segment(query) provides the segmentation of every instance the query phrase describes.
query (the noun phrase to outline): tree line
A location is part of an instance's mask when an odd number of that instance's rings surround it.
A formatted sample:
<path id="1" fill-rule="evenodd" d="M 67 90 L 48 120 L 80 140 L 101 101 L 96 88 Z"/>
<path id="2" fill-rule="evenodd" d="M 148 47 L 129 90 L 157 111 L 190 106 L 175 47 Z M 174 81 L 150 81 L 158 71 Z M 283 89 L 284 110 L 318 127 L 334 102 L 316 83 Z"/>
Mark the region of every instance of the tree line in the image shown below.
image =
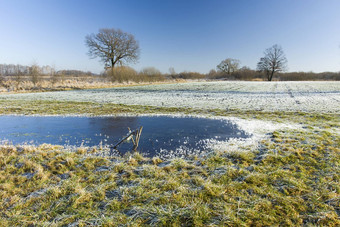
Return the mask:
<path id="1" fill-rule="evenodd" d="M 15 81 L 17 88 L 24 81 L 30 81 L 35 88 L 40 85 L 41 81 L 49 81 L 53 86 L 56 82 L 68 79 L 96 80 L 114 82 L 127 82 L 131 81 L 138 82 L 150 82 L 177 79 L 208 79 L 212 80 L 216 79 L 233 80 L 283 80 L 340 80 L 340 72 L 335 73 L 333 72 L 315 73 L 311 72 L 286 72 L 287 66 L 287 59 L 281 46 L 276 44 L 264 51 L 263 56 L 258 61 L 256 71 L 246 66 L 241 67 L 241 60 L 230 58 L 223 60 L 213 69 L 209 73 L 205 74 L 197 72 L 187 72 L 187 71 L 176 73 L 173 67 L 169 68 L 169 73 L 162 73 L 154 67 L 146 67 L 138 72 L 132 68 L 127 66 L 130 63 L 134 63 L 138 61 L 140 54 L 140 50 L 139 45 L 134 36 L 119 29 L 100 29 L 97 34 L 90 34 L 85 37 L 85 43 L 88 48 L 88 55 L 92 58 L 99 58 L 104 65 L 104 71 L 100 74 L 95 74 L 78 70 L 64 70 L 56 71 L 54 67 L 50 66 L 39 66 L 35 64 L 28 66 L 9 64 L 0 64 L 0 86 L 5 87 L 9 86 L 6 80 Z"/>
<path id="2" fill-rule="evenodd" d="M 28 66 L 17 64 L 0 64 L 0 87 L 5 88 L 11 90 L 27 90 L 22 87 L 28 88 L 29 90 L 34 89 L 38 89 L 44 86 L 53 87 L 57 83 L 62 83 L 67 80 L 77 80 L 82 79 L 82 80 L 96 77 L 97 75 L 90 72 L 85 72 L 78 70 L 61 70 L 57 71 L 54 66 L 41 66 L 34 64 Z"/>
<path id="3" fill-rule="evenodd" d="M 82 81 L 87 82 L 96 81 L 104 83 L 143 82 L 150 82 L 170 80 L 195 80 L 199 79 L 212 80 L 245 80 L 249 81 L 256 80 L 268 80 L 268 75 L 271 76 L 271 74 L 263 71 L 250 69 L 246 66 L 240 67 L 240 60 L 228 58 L 222 61 L 216 68 L 205 74 L 197 72 L 185 71 L 177 73 L 173 67 L 169 68 L 169 73 L 163 73 L 155 67 L 146 67 L 139 71 L 127 66 L 116 66 L 105 70 L 100 74 L 96 74 L 79 70 L 62 70 L 56 71 L 54 67 L 50 66 L 39 66 L 35 64 L 30 66 L 17 65 L 11 64 L 0 64 L 0 87 L 6 87 L 6 81 L 12 81 L 17 88 L 20 84 L 28 81 L 32 83 L 34 87 L 39 87 L 42 82 L 47 82 L 53 85 L 57 83 L 69 80 L 74 81 Z M 340 72 L 324 72 L 320 73 L 308 72 L 290 72 L 276 71 L 274 80 L 285 81 L 322 80 L 340 80 Z"/>
<path id="4" fill-rule="evenodd" d="M 228 58 L 222 61 L 217 66 L 217 70 L 212 70 L 206 75 L 194 72 L 184 72 L 176 74 L 173 68 L 169 68 L 169 74 L 164 77 L 158 70 L 153 69 L 152 75 L 157 75 L 158 79 L 172 78 L 173 79 L 179 78 L 184 79 L 202 79 L 206 78 L 211 79 L 230 79 L 251 80 L 256 79 L 261 80 L 264 78 L 269 81 L 273 80 L 275 75 L 277 80 L 301 80 L 303 75 L 305 80 L 326 79 L 339 80 L 338 73 L 325 73 L 321 74 L 309 73 L 284 73 L 287 69 L 287 59 L 281 46 L 276 44 L 264 51 L 264 56 L 258 61 L 256 70 L 252 70 L 246 66 L 240 67 L 241 62 L 238 59 Z M 129 63 L 138 61 L 140 53 L 139 45 L 132 34 L 126 33 L 119 29 L 109 29 L 100 29 L 98 33 L 85 36 L 85 42 L 89 50 L 88 54 L 91 58 L 95 58 L 99 57 L 105 66 L 106 74 L 113 79 L 121 80 L 121 78 L 126 77 L 127 71 L 131 72 L 131 77 L 136 78 L 136 73 L 131 68 L 122 70 L 117 68 Z M 150 75 L 147 73 L 141 73 L 141 75 Z"/>

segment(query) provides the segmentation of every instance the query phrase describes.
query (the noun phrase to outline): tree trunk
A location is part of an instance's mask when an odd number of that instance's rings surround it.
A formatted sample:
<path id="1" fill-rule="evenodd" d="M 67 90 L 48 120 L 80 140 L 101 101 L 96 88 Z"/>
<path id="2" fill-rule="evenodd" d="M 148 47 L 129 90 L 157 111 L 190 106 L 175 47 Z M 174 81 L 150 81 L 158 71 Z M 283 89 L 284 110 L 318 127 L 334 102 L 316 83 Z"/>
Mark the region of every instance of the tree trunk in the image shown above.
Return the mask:
<path id="1" fill-rule="evenodd" d="M 111 69 L 113 69 L 114 65 L 114 61 L 112 57 L 111 59 Z"/>
<path id="2" fill-rule="evenodd" d="M 114 65 L 114 61 L 112 57 L 111 59 L 111 77 L 113 77 L 114 71 L 113 72 Z"/>
<path id="3" fill-rule="evenodd" d="M 269 77 L 268 76 L 268 81 L 272 81 L 273 76 L 274 74 L 274 70 L 272 70 Z"/>

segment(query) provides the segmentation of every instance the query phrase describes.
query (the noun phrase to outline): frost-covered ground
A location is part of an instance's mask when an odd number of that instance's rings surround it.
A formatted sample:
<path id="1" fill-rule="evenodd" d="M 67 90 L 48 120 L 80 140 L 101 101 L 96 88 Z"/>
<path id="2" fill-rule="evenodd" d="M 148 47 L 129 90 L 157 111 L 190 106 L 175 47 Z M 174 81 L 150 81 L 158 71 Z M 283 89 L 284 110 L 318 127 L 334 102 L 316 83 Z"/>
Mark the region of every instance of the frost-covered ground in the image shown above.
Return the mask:
<path id="1" fill-rule="evenodd" d="M 252 119 L 243 119 L 232 117 L 213 117 L 211 118 L 221 120 L 222 125 L 224 121 L 233 123 L 237 125 L 238 129 L 242 130 L 250 136 L 247 138 L 230 138 L 224 141 L 218 140 L 213 138 L 209 139 L 205 139 L 197 141 L 197 144 L 199 144 L 205 149 L 188 149 L 185 145 L 179 147 L 174 150 L 163 150 L 158 154 L 160 158 L 166 159 L 170 159 L 178 157 L 183 158 L 191 155 L 204 156 L 210 153 L 209 151 L 213 151 L 238 152 L 248 152 L 249 150 L 254 151 L 259 148 L 259 144 L 261 140 L 266 139 L 271 132 L 278 130 L 291 130 L 296 129 L 303 130 L 299 124 L 291 123 L 280 123 L 269 121 L 258 120 Z M 193 117 L 199 117 L 197 116 L 190 116 Z"/>
<path id="2" fill-rule="evenodd" d="M 0 114 L 104 115 L 131 114 L 170 114 L 174 117 L 191 114 L 195 117 L 209 117 L 233 122 L 246 132 L 252 134 L 250 138 L 241 139 L 233 138 L 226 141 L 218 141 L 214 138 L 205 140 L 207 147 L 217 151 L 182 159 L 183 154 L 195 154 L 180 148 L 174 151 L 164 151 L 160 158 L 148 159 L 136 153 L 122 157 L 112 157 L 108 147 L 85 147 L 67 148 L 45 144 L 38 147 L 4 145 L 0 146 L 0 155 L 4 168 L 0 168 L 0 206 L 3 210 L 0 220 L 3 226 L 40 225 L 138 225 L 142 223 L 159 226 L 166 223 L 170 225 L 267 226 L 279 225 L 288 226 L 340 226 L 339 211 L 339 153 L 340 82 L 205 82 L 179 84 L 62 92 L 0 95 Z M 190 107 L 196 109 L 186 111 L 182 109 L 148 108 L 142 105 L 175 107 Z M 237 111 L 203 111 L 210 108 L 233 109 Z M 141 105 L 133 107 L 105 103 L 116 103 Z M 298 114 L 289 111 L 306 111 L 314 114 Z M 94 103 L 80 102 L 53 102 L 53 100 L 67 101 L 88 101 Z M 44 102 L 31 100 L 52 100 Z M 211 112 L 218 116 L 211 117 Z M 256 110 L 248 112 L 242 110 Z"/>
<path id="3" fill-rule="evenodd" d="M 205 109 L 240 110 L 281 111 L 297 111 L 327 113 L 337 113 L 340 109 L 340 82 L 269 82 L 219 81 L 217 82 L 200 82 L 141 86 L 117 88 L 53 92 L 1 95 L 0 99 L 48 100 L 69 101 L 84 101 L 102 103 L 111 103 L 133 105 L 140 105 Z"/>

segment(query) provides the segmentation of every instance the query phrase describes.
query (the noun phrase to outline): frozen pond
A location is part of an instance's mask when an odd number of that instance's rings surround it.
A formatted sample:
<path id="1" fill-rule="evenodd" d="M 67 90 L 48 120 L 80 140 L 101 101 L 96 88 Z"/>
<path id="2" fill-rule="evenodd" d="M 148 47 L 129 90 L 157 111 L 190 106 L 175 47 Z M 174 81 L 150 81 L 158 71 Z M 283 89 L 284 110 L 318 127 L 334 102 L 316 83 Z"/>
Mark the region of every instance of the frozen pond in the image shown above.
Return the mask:
<path id="1" fill-rule="evenodd" d="M 231 138 L 246 138 L 250 135 L 239 129 L 237 125 L 227 120 L 221 120 L 201 118 L 169 117 L 164 116 L 118 117 L 54 117 L 20 116 L 0 116 L 0 140 L 2 143 L 25 144 L 23 143 L 36 145 L 45 143 L 61 145 L 90 146 L 110 145 L 115 144 L 122 138 L 128 134 L 128 126 L 132 131 L 143 125 L 143 129 L 138 149 L 142 153 L 152 156 L 162 154 L 162 156 L 170 152 L 175 152 L 185 154 L 193 154 L 203 151 L 209 151 L 207 144 L 210 140 L 225 141 Z M 133 143 L 124 143 L 117 148 L 122 153 L 126 152 L 132 149 Z"/>

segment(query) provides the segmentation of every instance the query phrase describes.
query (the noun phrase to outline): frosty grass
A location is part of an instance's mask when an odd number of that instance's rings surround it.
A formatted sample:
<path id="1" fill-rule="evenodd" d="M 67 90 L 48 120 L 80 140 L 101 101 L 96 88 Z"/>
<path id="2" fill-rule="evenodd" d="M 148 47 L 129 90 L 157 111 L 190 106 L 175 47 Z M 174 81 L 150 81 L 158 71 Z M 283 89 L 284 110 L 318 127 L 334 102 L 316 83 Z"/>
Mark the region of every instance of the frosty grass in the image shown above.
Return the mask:
<path id="1" fill-rule="evenodd" d="M 132 105 L 164 107 L 191 108 L 194 109 L 211 109 L 248 111 L 249 110 L 270 112 L 279 111 L 293 111 L 317 113 L 338 113 L 340 106 L 340 82 L 268 82 L 220 81 L 218 82 L 200 82 L 139 86 L 102 89 L 68 91 L 1 95 L 0 99 L 35 100 L 62 101 L 90 102 L 99 103 L 110 103 Z M 206 144 L 208 149 L 217 150 L 239 150 L 243 147 L 248 147 L 256 148 L 258 142 L 268 133 L 278 129 L 289 128 L 296 128 L 300 126 L 289 124 L 277 124 L 272 122 L 268 122 L 252 120 L 230 119 L 241 127 L 245 131 L 253 136 L 247 139 L 232 139 L 222 142 L 212 139 L 198 142 Z M 175 157 L 180 157 L 189 153 L 197 153 L 193 151 L 184 150 L 182 146 L 175 151 L 170 151 L 164 150 L 160 155 L 168 158 Z"/>
<path id="2" fill-rule="evenodd" d="M 169 84 L 127 87 L 103 89 L 67 91 L 53 92 L 1 95 L 0 99 L 43 100 L 70 101 L 135 105 L 163 107 L 177 107 L 199 109 L 209 109 L 236 110 L 245 111 L 250 110 L 270 112 L 273 111 L 293 111 L 319 113 L 337 113 L 340 108 L 340 82 L 252 82 L 247 82 L 241 81 L 237 82 L 223 81 L 217 82 L 198 82 L 175 84 Z"/>

